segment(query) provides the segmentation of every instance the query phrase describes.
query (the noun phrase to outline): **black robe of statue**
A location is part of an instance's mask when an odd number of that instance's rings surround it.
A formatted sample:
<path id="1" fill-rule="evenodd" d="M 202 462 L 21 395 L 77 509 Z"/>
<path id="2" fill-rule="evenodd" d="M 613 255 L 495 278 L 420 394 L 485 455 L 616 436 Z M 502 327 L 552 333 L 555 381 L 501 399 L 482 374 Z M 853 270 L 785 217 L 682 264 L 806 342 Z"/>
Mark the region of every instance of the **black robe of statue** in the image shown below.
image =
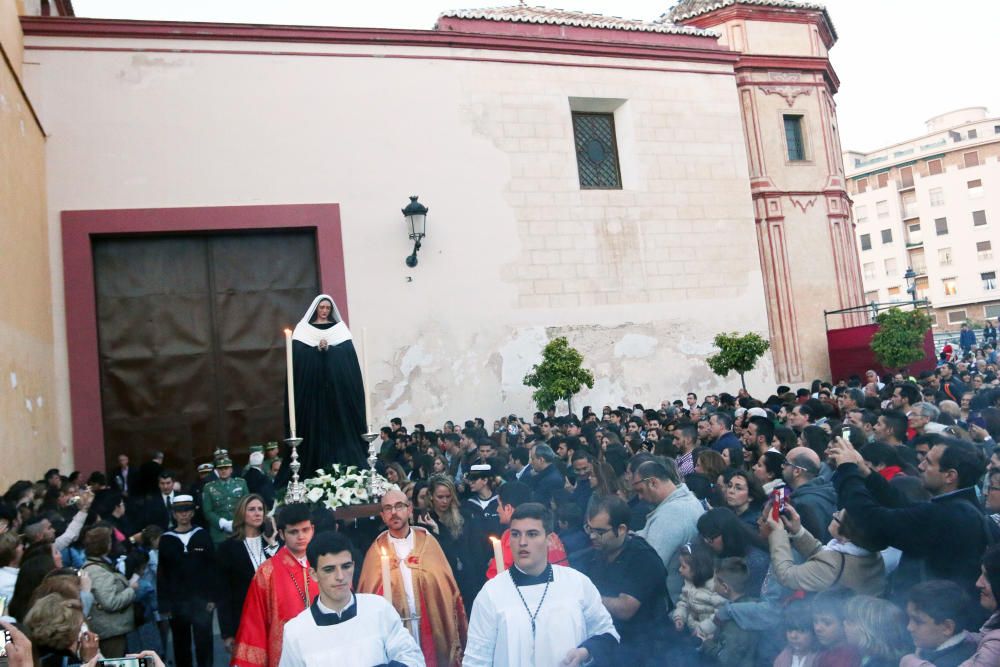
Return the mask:
<path id="1" fill-rule="evenodd" d="M 367 431 L 363 381 L 356 351 L 351 339 L 329 347 L 325 350 L 293 339 L 293 376 L 295 387 L 297 434 L 303 440 L 298 449 L 300 465 L 299 480 L 309 479 L 318 468 L 329 472 L 331 464 L 336 463 L 366 467 L 367 447 L 361 435 Z M 286 444 L 281 470 L 275 484 L 280 488 L 290 479 L 290 448 Z M 286 390 L 285 407 L 285 431 L 290 434 L 287 413 L 288 400 Z M 333 327 L 334 323 L 308 325 L 324 330 Z"/>

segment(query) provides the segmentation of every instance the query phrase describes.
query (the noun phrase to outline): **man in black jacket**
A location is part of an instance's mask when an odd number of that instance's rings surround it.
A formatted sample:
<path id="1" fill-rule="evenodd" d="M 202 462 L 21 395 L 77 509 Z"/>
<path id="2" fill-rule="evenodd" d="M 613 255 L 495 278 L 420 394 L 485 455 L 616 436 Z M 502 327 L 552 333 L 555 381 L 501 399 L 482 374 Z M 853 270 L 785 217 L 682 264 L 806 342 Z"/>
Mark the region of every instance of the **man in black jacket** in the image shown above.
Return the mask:
<path id="1" fill-rule="evenodd" d="M 212 619 L 214 610 L 216 571 L 213 544 L 208 531 L 192 525 L 195 507 L 193 498 L 189 495 L 177 495 L 172 506 L 176 528 L 162 535 L 159 545 L 159 562 L 157 575 L 158 611 L 168 617 L 173 637 L 175 665 L 193 665 L 191 654 L 192 633 L 198 667 L 213 667 Z"/>
<path id="2" fill-rule="evenodd" d="M 564 488 L 565 484 L 564 476 L 555 464 L 556 455 L 549 445 L 539 444 L 532 449 L 530 464 L 534 472 L 527 481 L 532 490 L 534 501 L 542 504 L 547 508 L 551 507 L 552 496 Z"/>
<path id="3" fill-rule="evenodd" d="M 950 438 L 932 448 L 920 466 L 923 485 L 933 495 L 930 501 L 912 503 L 880 475 L 872 471 L 849 443 L 837 437 L 827 453 L 837 466 L 834 480 L 839 502 L 867 535 L 887 546 L 896 547 L 903 552 L 902 560 L 892 582 L 891 597 L 905 599 L 908 590 L 922 579 L 948 579 L 970 594 L 976 590 L 975 583 L 980 573 L 980 560 L 985 550 L 998 536 L 980 508 L 974 486 L 986 467 L 982 458 L 970 443 Z"/>

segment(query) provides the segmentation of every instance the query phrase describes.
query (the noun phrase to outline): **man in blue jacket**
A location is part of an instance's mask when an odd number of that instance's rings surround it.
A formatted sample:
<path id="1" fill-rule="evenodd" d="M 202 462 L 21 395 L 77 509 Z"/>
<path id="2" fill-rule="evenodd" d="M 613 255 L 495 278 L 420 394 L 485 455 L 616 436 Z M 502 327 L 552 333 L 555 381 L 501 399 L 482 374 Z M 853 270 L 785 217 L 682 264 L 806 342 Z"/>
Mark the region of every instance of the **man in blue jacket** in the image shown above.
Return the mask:
<path id="1" fill-rule="evenodd" d="M 963 355 L 971 353 L 971 348 L 976 345 L 976 336 L 974 331 L 972 331 L 968 324 L 962 324 L 959 342 L 960 348 L 962 349 Z"/>
<path id="2" fill-rule="evenodd" d="M 551 507 L 552 496 L 564 488 L 565 482 L 563 475 L 555 463 L 556 455 L 549 445 L 539 444 L 532 449 L 530 462 L 533 472 L 531 476 L 527 481 L 532 490 L 534 501 L 542 504 L 547 508 Z"/>

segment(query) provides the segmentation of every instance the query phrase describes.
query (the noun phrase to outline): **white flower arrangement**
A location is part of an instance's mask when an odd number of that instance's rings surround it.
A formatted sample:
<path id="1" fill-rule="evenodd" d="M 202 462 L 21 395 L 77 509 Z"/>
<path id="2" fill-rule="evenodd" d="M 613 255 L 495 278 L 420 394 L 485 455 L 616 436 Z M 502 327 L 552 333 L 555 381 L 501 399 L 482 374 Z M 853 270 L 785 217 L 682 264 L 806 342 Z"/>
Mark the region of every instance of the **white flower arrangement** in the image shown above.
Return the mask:
<path id="1" fill-rule="evenodd" d="M 393 489 L 398 490 L 398 486 L 391 484 L 383 477 L 370 468 L 362 470 L 355 466 L 348 466 L 334 463 L 329 473 L 321 469 L 316 470 L 314 477 L 304 480 L 307 501 L 313 504 L 322 505 L 330 510 L 349 505 L 357 505 L 376 502 L 387 491 Z"/>

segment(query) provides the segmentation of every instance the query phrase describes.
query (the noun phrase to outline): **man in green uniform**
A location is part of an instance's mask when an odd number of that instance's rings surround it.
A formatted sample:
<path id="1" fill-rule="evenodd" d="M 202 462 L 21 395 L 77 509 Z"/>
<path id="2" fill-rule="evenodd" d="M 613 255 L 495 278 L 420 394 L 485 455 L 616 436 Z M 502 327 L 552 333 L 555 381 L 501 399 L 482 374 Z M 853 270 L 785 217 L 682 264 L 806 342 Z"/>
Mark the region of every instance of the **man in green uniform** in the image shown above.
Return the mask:
<path id="1" fill-rule="evenodd" d="M 228 458 L 223 458 L 216 461 L 215 471 L 219 478 L 206 484 L 203 491 L 202 503 L 203 511 L 213 542 L 219 545 L 232 531 L 232 522 L 235 510 L 240 500 L 249 493 L 246 482 L 243 478 L 233 476 L 233 462 Z"/>

